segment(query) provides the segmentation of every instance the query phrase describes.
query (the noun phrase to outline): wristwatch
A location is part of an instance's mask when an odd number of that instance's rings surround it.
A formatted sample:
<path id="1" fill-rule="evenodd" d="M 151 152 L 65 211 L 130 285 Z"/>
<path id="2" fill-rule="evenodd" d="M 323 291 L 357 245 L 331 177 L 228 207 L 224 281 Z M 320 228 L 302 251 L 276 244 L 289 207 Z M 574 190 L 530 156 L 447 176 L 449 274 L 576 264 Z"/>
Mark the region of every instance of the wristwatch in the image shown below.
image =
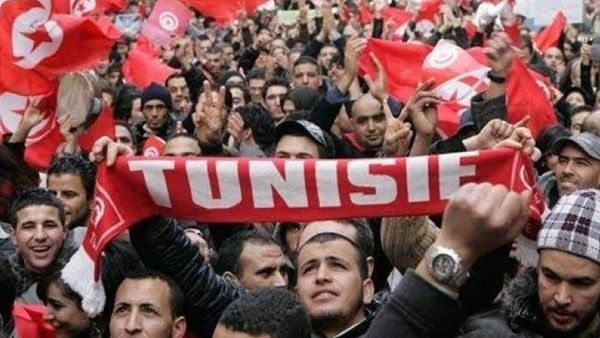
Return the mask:
<path id="1" fill-rule="evenodd" d="M 434 279 L 438 282 L 449 287 L 457 289 L 464 285 L 469 277 L 469 272 L 462 266 L 460 257 L 453 249 L 435 245 L 431 245 L 426 254 L 429 269 Z"/>

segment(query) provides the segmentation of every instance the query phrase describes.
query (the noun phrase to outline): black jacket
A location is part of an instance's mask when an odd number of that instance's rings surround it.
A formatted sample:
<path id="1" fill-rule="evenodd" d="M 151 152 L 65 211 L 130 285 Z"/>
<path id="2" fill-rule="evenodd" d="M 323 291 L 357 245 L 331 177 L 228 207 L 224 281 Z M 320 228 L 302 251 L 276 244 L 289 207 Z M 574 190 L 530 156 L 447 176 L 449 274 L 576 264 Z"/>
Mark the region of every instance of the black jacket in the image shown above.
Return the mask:
<path id="1" fill-rule="evenodd" d="M 152 218 L 140 222 L 130 229 L 131 242 L 141 258 L 144 264 L 167 275 L 179 283 L 184 292 L 186 299 L 186 317 L 191 331 L 201 337 L 211 337 L 221 315 L 227 306 L 245 292 L 241 285 L 217 275 L 198 250 L 186 237 L 182 228 L 178 226 L 175 220 L 162 218 Z"/>

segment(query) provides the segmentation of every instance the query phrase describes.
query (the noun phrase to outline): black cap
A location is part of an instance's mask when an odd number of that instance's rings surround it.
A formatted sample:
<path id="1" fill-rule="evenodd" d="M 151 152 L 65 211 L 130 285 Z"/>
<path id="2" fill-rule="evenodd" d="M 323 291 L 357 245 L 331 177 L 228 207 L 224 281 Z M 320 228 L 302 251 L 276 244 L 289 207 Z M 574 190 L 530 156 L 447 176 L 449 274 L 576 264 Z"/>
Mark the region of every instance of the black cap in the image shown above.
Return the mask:
<path id="1" fill-rule="evenodd" d="M 326 156 L 326 158 L 335 158 L 335 148 L 331 137 L 315 124 L 306 120 L 296 120 L 292 121 L 285 121 L 278 125 L 275 132 L 275 143 L 277 143 L 283 136 L 291 134 L 301 134 L 311 139 L 323 148 Z"/>

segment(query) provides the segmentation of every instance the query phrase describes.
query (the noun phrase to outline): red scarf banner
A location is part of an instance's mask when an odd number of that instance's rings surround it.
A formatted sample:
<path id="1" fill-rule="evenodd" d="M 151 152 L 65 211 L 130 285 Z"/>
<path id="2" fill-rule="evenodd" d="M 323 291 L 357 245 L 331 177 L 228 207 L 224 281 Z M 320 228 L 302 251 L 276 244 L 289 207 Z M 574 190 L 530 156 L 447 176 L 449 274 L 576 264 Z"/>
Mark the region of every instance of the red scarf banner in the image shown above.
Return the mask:
<path id="1" fill-rule="evenodd" d="M 469 152 L 419 157 L 345 160 L 307 160 L 207 158 L 165 158 L 121 157 L 113 167 L 99 166 L 95 197 L 87 233 L 82 245 L 62 272 L 63 279 L 77 292 L 83 296 L 83 309 L 90 314 L 100 313 L 104 304 L 104 296 L 99 277 L 99 264 L 102 250 L 110 241 L 136 222 L 155 215 L 212 222 L 240 222 L 293 221 L 304 222 L 318 220 L 363 217 L 408 216 L 438 214 L 442 213 L 449 198 L 463 185 L 470 182 L 485 182 L 504 185 L 513 191 L 534 190 L 534 175 L 530 160 L 523 154 L 506 148 L 479 152 Z M 543 204 L 542 199 L 538 195 L 531 210 L 539 225 Z"/>

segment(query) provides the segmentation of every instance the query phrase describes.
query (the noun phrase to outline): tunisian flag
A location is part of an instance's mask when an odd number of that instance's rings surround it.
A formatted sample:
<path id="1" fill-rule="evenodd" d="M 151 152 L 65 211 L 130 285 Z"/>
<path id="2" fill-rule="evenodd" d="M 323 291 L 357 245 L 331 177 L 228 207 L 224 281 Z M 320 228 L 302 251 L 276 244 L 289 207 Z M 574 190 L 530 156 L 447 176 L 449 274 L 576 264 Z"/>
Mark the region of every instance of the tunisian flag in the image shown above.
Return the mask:
<path id="1" fill-rule="evenodd" d="M 142 51 L 139 47 L 135 47 L 129 52 L 128 57 L 124 64 L 122 65 L 122 69 L 125 80 L 141 89 L 145 88 L 153 82 L 160 83 L 164 83 L 169 76 L 177 71 L 177 70 L 166 65 L 156 58 Z"/>
<path id="2" fill-rule="evenodd" d="M 212 17 L 220 24 L 226 24 L 236 19 L 238 10 L 245 10 L 248 16 L 253 14 L 257 7 L 267 2 L 269 0 L 182 0 L 185 4 L 199 11 L 206 16 Z"/>
<path id="3" fill-rule="evenodd" d="M 557 123 L 556 116 L 552 105 L 547 95 L 523 62 L 517 57 L 515 57 L 507 76 L 506 88 L 507 104 L 507 122 L 511 123 L 515 123 L 521 120 L 527 115 L 531 116 L 528 126 L 534 138 L 546 127 Z"/>
<path id="4" fill-rule="evenodd" d="M 15 303 L 13 309 L 13 316 L 15 324 L 15 330 L 18 336 L 18 337 L 35 338 L 54 338 L 55 336 L 54 328 L 43 318 L 45 307 L 42 305 L 36 305 Z"/>
<path id="5" fill-rule="evenodd" d="M 556 14 L 551 24 L 540 31 L 535 38 L 535 44 L 539 50 L 543 53 L 550 47 L 557 47 L 560 37 L 566 25 L 567 19 L 562 11 L 561 11 Z"/>
<path id="6" fill-rule="evenodd" d="M 372 79 L 376 79 L 376 74 L 375 69 L 369 56 L 370 52 L 374 53 L 381 63 L 386 71 L 389 91 L 394 97 L 404 102 L 408 100 L 417 86 L 421 78 L 421 67 L 425 59 L 432 49 L 430 45 L 400 42 L 395 42 L 371 38 L 368 41 L 367 46 L 360 56 L 359 63 L 359 67 L 361 76 L 369 75 Z"/>
<path id="7" fill-rule="evenodd" d="M 155 5 L 152 12 L 141 33 L 151 41 L 156 43 L 163 47 L 168 49 L 173 36 L 180 36 L 184 34 L 188 26 L 191 16 L 190 10 L 178 0 L 159 0 Z"/>
<path id="8" fill-rule="evenodd" d="M 44 170 L 48 168 L 57 148 L 64 140 L 59 130 L 54 111 L 56 103 L 56 92 L 52 92 L 41 95 L 34 95 L 26 96 L 3 90 L 0 87 L 0 134 L 10 134 L 15 132 L 25 113 L 28 107 L 34 106 L 38 108 L 43 112 L 44 116 L 43 120 L 32 129 L 28 135 L 25 142 L 25 161 L 32 167 L 39 170 Z"/>
<path id="9" fill-rule="evenodd" d="M 88 68 L 107 56 L 120 34 L 107 19 L 95 21 L 91 18 L 80 18 L 69 15 L 52 13 L 52 0 L 5 0 L 0 3 L 0 67 L 2 71 L 0 78 L 0 88 L 7 88 L 16 93 L 24 95 L 35 95 L 47 93 L 54 89 L 56 78 L 68 72 Z"/>
<path id="10" fill-rule="evenodd" d="M 470 52 L 441 39 L 423 64 L 421 77 L 422 81 L 433 78 L 435 82 L 433 92 L 440 96 L 442 102 L 438 108 L 438 131 L 444 138 L 455 134 L 458 128 L 460 116 L 471 104 L 471 97 L 488 89 L 487 73 L 489 68 L 481 63 L 481 48 L 475 49 Z"/>
<path id="11" fill-rule="evenodd" d="M 127 0 L 52 0 L 54 8 L 53 12 L 64 14 L 70 14 L 81 17 L 82 16 L 97 14 L 116 13 L 124 10 L 127 6 Z"/>

